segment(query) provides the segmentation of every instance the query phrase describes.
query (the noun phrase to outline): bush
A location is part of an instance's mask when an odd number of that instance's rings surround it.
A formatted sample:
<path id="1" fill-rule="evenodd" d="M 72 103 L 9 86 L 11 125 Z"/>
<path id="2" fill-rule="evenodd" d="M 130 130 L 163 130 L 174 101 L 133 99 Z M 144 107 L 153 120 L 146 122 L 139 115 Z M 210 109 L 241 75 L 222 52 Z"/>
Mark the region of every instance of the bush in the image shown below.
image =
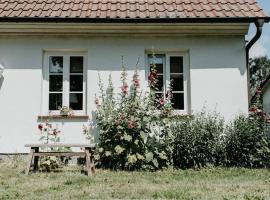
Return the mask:
<path id="1" fill-rule="evenodd" d="M 248 117 L 241 115 L 236 118 L 227 128 L 227 134 L 225 142 L 225 148 L 226 158 L 225 163 L 227 166 L 246 167 L 270 167 L 270 141 L 266 134 L 266 124 L 263 116 L 259 116 L 255 114 L 252 114 Z"/>
<path id="2" fill-rule="evenodd" d="M 203 167 L 209 164 L 216 164 L 220 163 L 223 158 L 222 154 L 221 139 L 224 132 L 224 121 L 217 113 L 211 114 L 207 114 L 203 112 L 192 117 L 187 117 L 178 121 L 172 125 L 172 131 L 175 135 L 174 148 L 173 155 L 173 159 L 175 167 L 184 169 L 189 168 L 198 168 Z"/>
<path id="3" fill-rule="evenodd" d="M 95 101 L 97 108 L 96 116 L 97 122 L 100 132 L 99 148 L 95 157 L 101 167 L 113 169 L 123 169 L 127 170 L 144 169 L 160 169 L 169 166 L 171 163 L 172 147 L 171 142 L 172 138 L 169 127 L 171 111 L 171 105 L 164 96 L 160 101 L 155 99 L 153 88 L 143 95 L 140 89 L 140 81 L 136 70 L 130 87 L 126 82 L 127 73 L 123 70 L 121 79 L 122 83 L 121 92 L 117 95 L 114 94 L 114 89 L 112 81 L 110 76 L 108 87 L 105 92 L 102 81 L 99 82 L 100 90 L 100 96 Z M 150 86 L 156 84 L 155 76 L 155 72 L 151 72 L 150 77 Z"/>

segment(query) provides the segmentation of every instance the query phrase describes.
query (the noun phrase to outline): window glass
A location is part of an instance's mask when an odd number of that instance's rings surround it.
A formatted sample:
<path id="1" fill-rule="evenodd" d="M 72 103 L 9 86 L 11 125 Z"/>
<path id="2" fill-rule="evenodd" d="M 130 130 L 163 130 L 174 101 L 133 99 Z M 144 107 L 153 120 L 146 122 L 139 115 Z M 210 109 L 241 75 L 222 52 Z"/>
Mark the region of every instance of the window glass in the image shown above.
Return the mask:
<path id="1" fill-rule="evenodd" d="M 61 108 L 62 106 L 62 100 L 63 94 L 62 96 L 63 88 L 63 57 L 61 56 L 50 56 L 49 59 L 49 110 L 58 110 L 60 106 Z"/>
<path id="2" fill-rule="evenodd" d="M 83 75 L 70 75 L 70 91 L 83 91 Z"/>
<path id="3" fill-rule="evenodd" d="M 61 75 L 50 75 L 49 80 L 49 88 L 50 92 L 61 92 L 63 89 L 63 76 Z"/>
<path id="4" fill-rule="evenodd" d="M 184 91 L 184 84 L 183 75 L 181 74 L 174 74 L 172 75 L 171 76 L 171 80 L 172 90 L 175 91 Z"/>
<path id="5" fill-rule="evenodd" d="M 50 56 L 49 59 L 49 72 L 52 73 L 63 73 L 63 57 L 61 56 Z"/>
<path id="6" fill-rule="evenodd" d="M 171 103 L 172 101 L 172 105 L 174 109 L 180 110 L 184 110 L 184 94 L 182 93 L 173 93 Z"/>
<path id="7" fill-rule="evenodd" d="M 62 106 L 62 94 L 60 93 L 50 93 L 49 96 L 49 110 L 58 110 L 60 106 L 61 108 Z"/>
<path id="8" fill-rule="evenodd" d="M 83 75 L 84 67 L 84 56 L 72 56 L 66 55 L 64 56 L 49 56 L 49 67 L 48 65 L 49 71 L 48 77 L 49 83 L 49 103 L 48 101 L 49 106 L 49 110 L 55 111 L 59 109 L 59 107 L 65 106 L 69 106 L 72 110 L 82 111 L 84 103 L 83 99 L 84 95 L 84 73 Z"/>
<path id="9" fill-rule="evenodd" d="M 74 110 L 82 110 L 83 108 L 83 93 L 70 93 L 70 102 L 69 107 L 73 109 Z"/>
<path id="10" fill-rule="evenodd" d="M 149 58 L 150 67 L 150 71 L 152 71 L 155 66 L 155 70 L 156 69 L 158 74 L 163 74 L 163 70 L 165 62 L 165 55 L 150 55 Z"/>
<path id="11" fill-rule="evenodd" d="M 185 98 L 184 69 L 183 56 L 172 56 L 164 54 L 159 54 L 154 56 L 152 55 L 148 55 L 150 72 L 152 71 L 154 66 L 156 67 L 157 73 L 157 77 L 158 81 L 156 85 L 156 90 L 155 95 L 157 99 L 163 98 L 168 91 L 165 91 L 170 88 L 172 93 L 172 97 L 171 102 L 173 106 L 174 109 L 179 110 L 185 110 Z M 168 87 L 166 87 L 166 84 L 168 84 Z M 167 59 L 168 63 L 165 62 Z M 170 86 L 169 88 L 169 83 L 171 84 Z M 156 105 L 159 106 L 161 105 Z"/>
<path id="12" fill-rule="evenodd" d="M 81 56 L 71 56 L 70 59 L 70 73 L 83 73 L 83 57 Z"/>
<path id="13" fill-rule="evenodd" d="M 170 59 L 170 72 L 173 73 L 183 73 L 183 57 L 177 56 L 171 56 Z"/>

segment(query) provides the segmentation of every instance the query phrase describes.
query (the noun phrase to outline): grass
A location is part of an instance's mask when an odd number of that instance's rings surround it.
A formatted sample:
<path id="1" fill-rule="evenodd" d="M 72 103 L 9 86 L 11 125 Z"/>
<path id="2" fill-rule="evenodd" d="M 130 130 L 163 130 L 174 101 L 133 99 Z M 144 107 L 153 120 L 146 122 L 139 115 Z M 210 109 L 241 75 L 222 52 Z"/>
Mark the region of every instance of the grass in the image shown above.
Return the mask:
<path id="1" fill-rule="evenodd" d="M 114 198 L 119 199 L 172 199 L 195 200 L 199 199 L 208 200 L 228 200 L 232 199 L 255 200 L 266 200 L 270 199 L 270 169 L 264 169 L 211 168 L 199 170 L 177 170 L 169 169 L 164 171 L 152 172 L 132 172 L 97 170 L 97 174 L 92 177 L 88 177 L 80 173 L 81 166 L 69 167 L 63 167 L 59 172 L 43 173 L 33 173 L 26 177 L 23 172 L 24 168 L 24 161 L 17 157 L 4 161 L 0 161 L 0 199 L 47 199 L 110 199 Z"/>

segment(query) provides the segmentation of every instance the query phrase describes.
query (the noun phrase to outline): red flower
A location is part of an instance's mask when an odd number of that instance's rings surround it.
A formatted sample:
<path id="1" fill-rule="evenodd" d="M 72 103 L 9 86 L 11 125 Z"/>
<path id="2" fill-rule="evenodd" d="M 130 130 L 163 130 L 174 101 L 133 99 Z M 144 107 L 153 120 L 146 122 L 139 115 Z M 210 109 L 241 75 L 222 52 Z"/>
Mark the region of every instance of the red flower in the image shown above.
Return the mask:
<path id="1" fill-rule="evenodd" d="M 128 94 L 128 87 L 127 83 L 124 83 L 122 87 L 121 88 L 122 92 L 124 95 Z"/>
<path id="2" fill-rule="evenodd" d="M 41 132 L 43 128 L 43 126 L 44 125 L 40 124 L 39 123 L 38 128 Z"/>

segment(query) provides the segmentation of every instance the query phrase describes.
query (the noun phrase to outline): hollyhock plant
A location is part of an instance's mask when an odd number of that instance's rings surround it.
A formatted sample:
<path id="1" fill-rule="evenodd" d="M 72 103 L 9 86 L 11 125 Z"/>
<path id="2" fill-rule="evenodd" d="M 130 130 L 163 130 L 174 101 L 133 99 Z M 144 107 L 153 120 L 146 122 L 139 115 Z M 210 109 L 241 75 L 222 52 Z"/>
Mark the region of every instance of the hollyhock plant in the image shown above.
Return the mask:
<path id="1" fill-rule="evenodd" d="M 261 128 L 266 127 L 268 123 L 269 125 L 270 123 L 270 116 L 263 110 L 262 99 L 262 90 L 259 86 L 256 91 L 256 99 L 255 103 L 251 106 L 249 110 L 249 114 L 251 119 L 256 120 L 260 123 Z"/>
<path id="2" fill-rule="evenodd" d="M 128 84 L 126 83 L 125 82 L 121 88 L 122 92 L 123 95 L 127 95 L 128 93 Z"/>
<path id="3" fill-rule="evenodd" d="M 133 83 L 136 88 L 140 87 L 140 82 L 137 78 L 136 81 L 135 79 Z"/>
<path id="4" fill-rule="evenodd" d="M 97 163 L 101 166 L 106 168 L 131 170 L 138 169 L 161 169 L 167 166 L 171 163 L 170 145 L 167 144 L 172 141 L 167 128 L 167 120 L 161 120 L 172 116 L 172 109 L 167 98 L 163 98 L 162 107 L 156 105 L 159 100 L 155 97 L 155 93 L 153 89 L 156 85 L 157 81 L 157 74 L 154 70 L 149 76 L 149 90 L 143 92 L 140 88 L 141 82 L 137 68 L 134 72 L 130 86 L 127 80 L 127 73 L 124 66 L 121 75 L 121 89 L 119 94 L 114 94 L 113 85 L 110 77 L 108 89 L 104 89 L 104 85 L 99 78 L 100 94 L 98 98 L 102 101 L 97 105 L 96 115 L 96 119 L 99 132 L 99 146 L 97 150 L 96 157 Z M 158 129 L 152 127 L 159 127 Z"/>
<path id="5" fill-rule="evenodd" d="M 154 70 L 152 70 L 149 75 L 148 78 L 149 85 L 152 87 L 156 86 L 157 82 L 157 72 Z"/>
<path id="6" fill-rule="evenodd" d="M 50 123 L 51 118 L 51 115 L 48 116 L 50 116 L 45 122 L 38 124 L 38 130 L 40 131 L 40 135 L 41 135 L 39 140 L 44 143 L 47 144 L 51 143 L 55 143 L 60 142 L 60 139 L 59 134 L 62 132 L 58 129 L 57 125 L 55 126 L 54 127 L 52 123 Z"/>
<path id="7" fill-rule="evenodd" d="M 39 123 L 38 128 L 41 132 L 43 129 L 43 125 L 41 124 L 40 125 Z"/>
<path id="8" fill-rule="evenodd" d="M 259 86 L 256 90 L 257 95 L 261 95 L 262 91 L 262 90 Z"/>

